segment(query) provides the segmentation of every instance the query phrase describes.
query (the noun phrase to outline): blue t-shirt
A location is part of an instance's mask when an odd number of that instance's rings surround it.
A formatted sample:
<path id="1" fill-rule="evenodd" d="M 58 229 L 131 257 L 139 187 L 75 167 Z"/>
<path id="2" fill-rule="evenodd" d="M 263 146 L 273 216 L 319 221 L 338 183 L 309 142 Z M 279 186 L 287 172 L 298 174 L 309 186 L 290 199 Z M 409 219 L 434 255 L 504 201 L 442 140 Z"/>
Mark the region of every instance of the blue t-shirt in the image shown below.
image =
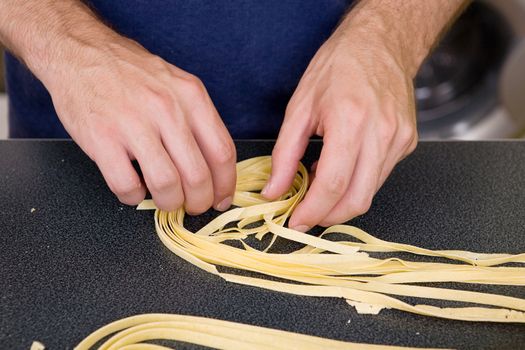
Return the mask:
<path id="1" fill-rule="evenodd" d="M 88 2 L 104 21 L 118 32 L 141 43 L 146 49 L 173 64 L 197 76 L 202 80 L 233 138 L 274 138 L 278 133 L 287 103 L 310 60 L 321 45 L 330 35 L 349 6 L 350 0 L 274 0 L 268 1 L 246 0 L 213 1 L 155 0 L 92 0 Z M 10 98 L 9 113 L 10 137 L 69 137 L 57 118 L 49 95 L 41 83 L 19 62 L 13 56 L 6 54 L 7 87 Z"/>

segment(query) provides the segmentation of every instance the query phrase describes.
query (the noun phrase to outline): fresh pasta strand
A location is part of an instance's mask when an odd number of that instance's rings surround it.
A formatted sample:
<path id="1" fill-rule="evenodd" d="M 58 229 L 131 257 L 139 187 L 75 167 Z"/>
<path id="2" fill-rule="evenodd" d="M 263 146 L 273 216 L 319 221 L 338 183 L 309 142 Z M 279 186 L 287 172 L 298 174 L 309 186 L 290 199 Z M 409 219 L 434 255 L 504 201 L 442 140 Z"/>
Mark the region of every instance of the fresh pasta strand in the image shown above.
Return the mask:
<path id="1" fill-rule="evenodd" d="M 328 349 L 341 350 L 375 350 L 416 349 L 412 348 L 345 342 L 279 330 L 201 317 L 171 314 L 144 314 L 126 318 L 109 324 L 95 331 L 76 346 L 74 350 L 89 350 L 97 343 L 107 337 L 98 350 L 132 350 L 136 349 L 147 350 L 165 350 L 170 348 L 163 346 L 145 343 L 144 342 L 150 340 L 176 340 L 214 348 L 235 350 L 248 348 L 255 350 L 281 349 L 322 350 Z"/>
<path id="2" fill-rule="evenodd" d="M 421 315 L 467 321 L 525 323 L 525 299 L 493 294 L 408 284 L 413 283 L 451 282 L 525 286 L 525 268 L 521 266 L 499 266 L 506 263 L 525 264 L 525 254 L 488 254 L 455 250 L 431 250 L 410 245 L 381 240 L 353 226 L 337 225 L 328 228 L 318 237 L 286 228 L 284 223 L 307 192 L 308 174 L 305 167 L 300 164 L 291 189 L 277 201 L 268 202 L 259 193 L 267 181 L 271 170 L 271 157 L 256 157 L 237 163 L 237 185 L 233 204 L 238 207 L 221 214 L 195 233 L 184 228 L 185 213 L 182 208 L 174 212 L 165 212 L 157 209 L 151 200 L 146 200 L 139 205 L 139 210 L 155 210 L 155 225 L 158 236 L 168 249 L 190 263 L 229 282 L 286 293 L 307 296 L 343 298 L 360 313 L 376 314 L 384 308 L 396 309 Z M 225 321 L 193 316 L 162 314 L 145 314 L 125 318 L 98 329 L 81 342 L 75 350 L 87 350 L 105 339 L 99 350 L 124 349 L 166 350 L 170 348 L 145 342 L 152 340 L 177 340 L 220 349 L 248 348 L 253 349 L 410 349 L 398 347 L 352 343 Z M 396 295 L 467 303 L 486 306 L 451 307 L 443 308 L 430 305 L 412 305 L 395 298 Z M 453 263 L 411 261 L 395 258 L 379 259 L 369 255 L 375 252 L 400 252 L 447 259 Z M 268 253 L 278 237 L 303 244 L 304 247 L 288 254 Z M 218 266 L 229 267 L 279 278 L 289 282 L 279 282 L 262 278 L 219 272 Z M 261 239 L 271 234 L 270 244 L 262 251 L 251 247 L 245 239 L 251 236 Z M 353 240 L 331 241 L 325 237 L 333 233 L 342 234 Z M 237 248 L 227 244 L 231 240 L 238 240 L 244 248 Z"/>
<path id="3" fill-rule="evenodd" d="M 431 250 L 410 245 L 381 240 L 355 227 L 347 225 L 336 225 L 328 228 L 318 237 L 284 227 L 286 221 L 306 193 L 308 184 L 308 173 L 304 165 L 300 163 L 291 188 L 285 195 L 273 202 L 266 201 L 259 192 L 267 181 L 271 171 L 271 156 L 261 156 L 242 161 L 237 164 L 237 185 L 233 203 L 237 207 L 222 214 L 194 233 L 184 227 L 185 212 L 182 208 L 174 212 L 167 212 L 156 209 L 152 201 L 146 199 L 137 209 L 155 209 L 155 225 L 157 234 L 166 247 L 180 257 L 200 268 L 231 282 L 293 294 L 343 298 L 360 310 L 390 308 L 429 316 L 468 321 L 525 323 L 525 299 L 493 294 L 407 284 L 412 283 L 452 282 L 525 286 L 525 268 L 521 266 L 498 266 L 507 263 L 525 264 L 525 254 L 488 254 L 455 250 Z M 468 307 L 442 308 L 429 305 L 411 305 L 394 298 L 396 295 L 448 301 L 456 301 L 477 305 Z M 397 258 L 379 259 L 369 255 L 375 252 L 400 252 L 449 259 L 452 263 L 408 261 Z M 277 237 L 304 244 L 303 248 L 288 254 L 268 253 Z M 248 277 L 219 272 L 218 265 L 263 274 L 289 281 L 288 283 L 274 282 L 258 277 Z M 269 246 L 262 250 L 250 247 L 246 240 L 249 235 L 261 239 L 267 235 L 272 235 Z M 331 241 L 325 237 L 333 233 L 339 233 L 353 240 Z M 242 243 L 243 248 L 233 247 L 225 242 L 235 240 Z"/>

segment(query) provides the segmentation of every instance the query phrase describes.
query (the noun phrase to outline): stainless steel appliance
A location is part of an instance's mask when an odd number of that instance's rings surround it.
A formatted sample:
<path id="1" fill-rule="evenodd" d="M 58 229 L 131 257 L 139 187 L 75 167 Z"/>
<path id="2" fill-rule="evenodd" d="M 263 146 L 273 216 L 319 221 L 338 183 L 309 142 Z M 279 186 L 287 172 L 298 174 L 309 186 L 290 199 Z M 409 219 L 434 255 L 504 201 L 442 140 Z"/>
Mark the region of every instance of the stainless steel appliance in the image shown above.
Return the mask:
<path id="1" fill-rule="evenodd" d="M 525 130 L 525 0 L 482 0 L 474 1 L 455 23 L 431 56 L 425 62 L 417 75 L 415 93 L 418 110 L 418 128 L 421 139 L 488 139 L 520 137 Z"/>

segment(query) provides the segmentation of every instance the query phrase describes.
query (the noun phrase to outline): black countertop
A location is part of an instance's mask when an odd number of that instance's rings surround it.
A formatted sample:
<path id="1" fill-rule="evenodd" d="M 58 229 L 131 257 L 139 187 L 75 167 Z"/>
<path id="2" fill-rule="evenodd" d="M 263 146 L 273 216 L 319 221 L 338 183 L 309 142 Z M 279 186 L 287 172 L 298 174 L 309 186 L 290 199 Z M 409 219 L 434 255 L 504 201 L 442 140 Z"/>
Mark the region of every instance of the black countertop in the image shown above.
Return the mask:
<path id="1" fill-rule="evenodd" d="M 359 315 L 341 299 L 300 297 L 228 283 L 180 259 L 163 246 L 154 232 L 153 213 L 121 205 L 108 189 L 94 164 L 70 141 L 0 141 L 0 349 L 28 349 L 33 340 L 41 340 L 50 350 L 71 348 L 92 331 L 114 320 L 135 314 L 155 312 L 177 313 L 211 317 L 349 341 L 409 346 L 429 346 L 468 349 L 525 349 L 525 325 L 460 322 L 424 317 L 393 310 L 384 310 L 378 315 Z M 466 249 L 475 251 L 516 253 L 525 251 L 525 142 L 449 142 L 421 143 L 415 153 L 399 165 L 377 196 L 369 213 L 351 222 L 383 239 L 419 245 L 434 249 Z M 237 142 L 239 159 L 271 153 L 272 142 Z M 472 290 L 489 291 L 525 298 L 525 287 L 494 287 L 461 285 Z M 318 142 L 309 148 L 305 162 L 310 163 L 321 149 Z M 200 227 L 213 213 L 188 221 L 188 227 Z"/>

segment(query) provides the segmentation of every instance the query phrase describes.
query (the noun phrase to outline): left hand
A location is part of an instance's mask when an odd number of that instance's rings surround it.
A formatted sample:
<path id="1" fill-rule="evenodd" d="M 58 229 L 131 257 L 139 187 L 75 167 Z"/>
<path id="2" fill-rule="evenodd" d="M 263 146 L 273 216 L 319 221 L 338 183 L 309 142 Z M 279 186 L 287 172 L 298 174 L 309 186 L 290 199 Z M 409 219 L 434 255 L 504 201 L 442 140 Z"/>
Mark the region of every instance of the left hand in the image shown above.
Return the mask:
<path id="1" fill-rule="evenodd" d="M 272 155 L 272 175 L 262 195 L 269 199 L 275 199 L 287 191 L 291 184 L 310 137 L 315 134 L 323 137 L 323 146 L 319 160 L 312 172 L 314 176 L 311 186 L 304 199 L 294 211 L 288 226 L 304 232 L 315 225 L 328 226 L 347 221 L 358 215 L 365 213 L 370 207 L 373 197 L 397 163 L 414 150 L 417 143 L 417 136 L 412 77 L 413 67 L 407 68 L 388 44 L 388 38 L 370 35 L 364 30 L 339 28 L 319 50 L 310 63 L 287 107 L 284 121 Z"/>

